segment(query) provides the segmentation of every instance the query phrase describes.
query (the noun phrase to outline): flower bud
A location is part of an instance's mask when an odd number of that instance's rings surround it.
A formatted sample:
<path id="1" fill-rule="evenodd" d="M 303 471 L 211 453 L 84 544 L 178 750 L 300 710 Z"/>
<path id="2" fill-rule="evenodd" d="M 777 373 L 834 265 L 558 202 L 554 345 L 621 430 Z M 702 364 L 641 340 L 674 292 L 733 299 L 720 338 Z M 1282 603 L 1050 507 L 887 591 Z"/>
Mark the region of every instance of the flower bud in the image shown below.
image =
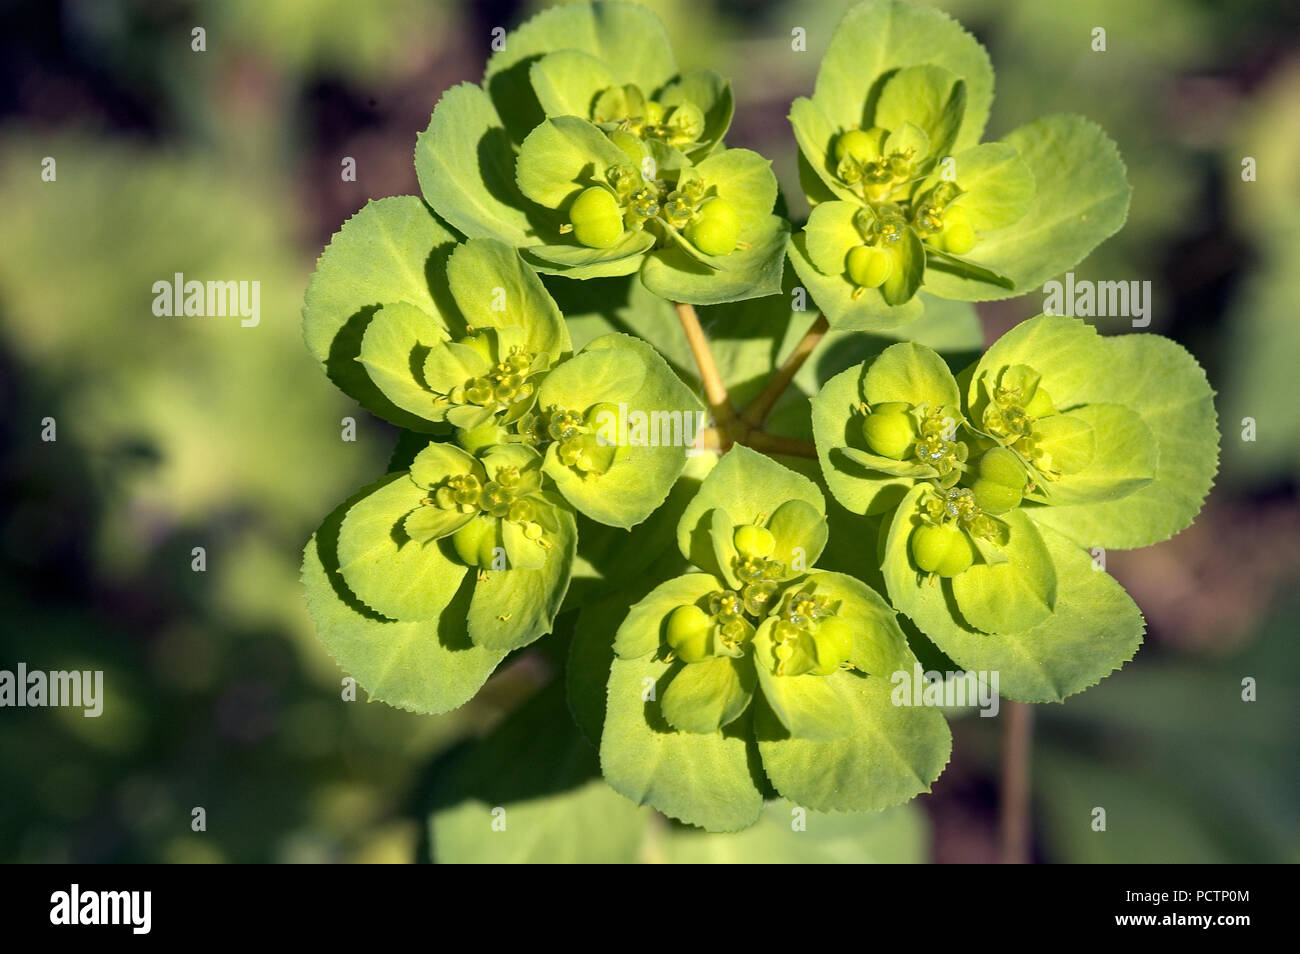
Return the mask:
<path id="1" fill-rule="evenodd" d="M 769 580 L 759 580 L 747 584 L 742 590 L 742 598 L 745 611 L 750 615 L 757 618 L 765 617 L 768 613 L 772 603 L 779 592 L 778 584 Z"/>
<path id="2" fill-rule="evenodd" d="M 573 203 L 569 212 L 575 238 L 583 245 L 594 248 L 610 248 L 617 244 L 624 232 L 622 212 L 614 195 L 604 188 L 596 186 L 584 190 Z"/>
<path id="3" fill-rule="evenodd" d="M 477 377 L 468 382 L 464 390 L 464 400 L 472 404 L 480 406 L 487 406 L 493 403 L 495 398 L 492 382 L 487 377 Z"/>
<path id="4" fill-rule="evenodd" d="M 606 180 L 613 190 L 620 201 L 625 201 L 642 188 L 644 181 L 638 167 L 629 163 L 611 166 L 606 172 Z"/>
<path id="5" fill-rule="evenodd" d="M 954 526 L 946 525 L 923 524 L 914 530 L 910 543 L 913 558 L 919 568 L 925 573 L 937 573 L 940 577 L 951 578 L 963 572 L 973 564 L 975 555 L 974 547 L 965 533 Z"/>
<path id="6" fill-rule="evenodd" d="M 669 646 L 678 657 L 687 663 L 703 661 L 713 655 L 710 647 L 713 624 L 708 615 L 696 605 L 685 605 L 674 609 L 667 619 L 666 640 Z"/>
<path id="7" fill-rule="evenodd" d="M 893 264 L 891 256 L 882 249 L 868 246 L 857 246 L 849 250 L 846 261 L 848 275 L 856 286 L 873 288 L 881 286 L 892 272 Z"/>
<path id="8" fill-rule="evenodd" d="M 695 219 L 687 226 L 685 232 L 687 239 L 704 254 L 712 256 L 724 256 L 735 250 L 740 230 L 740 221 L 735 209 L 726 200 L 716 197 L 706 201 L 700 208 Z"/>
<path id="9" fill-rule="evenodd" d="M 901 460 L 905 458 L 918 437 L 917 425 L 906 402 L 889 402 L 877 405 L 863 422 L 863 436 L 873 453 L 895 460 Z"/>
<path id="10" fill-rule="evenodd" d="M 885 246 L 893 245 L 901 241 L 908 230 L 908 224 L 896 205 L 890 204 L 879 207 L 877 215 L 877 232 L 879 240 Z"/>

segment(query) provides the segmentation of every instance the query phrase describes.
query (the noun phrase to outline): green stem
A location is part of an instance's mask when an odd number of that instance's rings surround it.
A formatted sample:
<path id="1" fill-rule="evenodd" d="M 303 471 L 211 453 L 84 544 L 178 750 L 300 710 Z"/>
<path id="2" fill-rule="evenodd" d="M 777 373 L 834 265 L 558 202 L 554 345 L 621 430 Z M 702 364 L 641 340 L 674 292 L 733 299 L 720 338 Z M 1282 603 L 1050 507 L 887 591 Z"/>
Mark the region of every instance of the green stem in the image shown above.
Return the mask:
<path id="1" fill-rule="evenodd" d="M 758 428 L 763 425 L 775 404 L 790 385 L 800 369 L 819 344 L 829 329 L 829 324 L 824 314 L 820 314 L 796 345 L 782 366 L 768 381 L 760 393 L 743 413 L 744 420 L 753 427 Z"/>
<path id="2" fill-rule="evenodd" d="M 696 447 L 724 452 L 736 443 L 743 444 L 763 453 L 816 458 L 816 451 L 812 442 L 766 433 L 756 424 L 738 414 L 731 402 L 694 307 L 684 303 L 675 303 L 674 306 L 698 370 L 707 403 L 715 425 L 697 434 Z M 773 395 L 765 400 L 774 403 L 825 332 L 824 328 L 818 332 L 817 325 L 826 323 L 820 316 L 781 369 L 769 381 L 762 393 Z"/>
<path id="3" fill-rule="evenodd" d="M 674 306 L 699 372 L 706 400 L 714 420 L 719 426 L 730 420 L 736 415 L 693 305 L 675 302 Z"/>

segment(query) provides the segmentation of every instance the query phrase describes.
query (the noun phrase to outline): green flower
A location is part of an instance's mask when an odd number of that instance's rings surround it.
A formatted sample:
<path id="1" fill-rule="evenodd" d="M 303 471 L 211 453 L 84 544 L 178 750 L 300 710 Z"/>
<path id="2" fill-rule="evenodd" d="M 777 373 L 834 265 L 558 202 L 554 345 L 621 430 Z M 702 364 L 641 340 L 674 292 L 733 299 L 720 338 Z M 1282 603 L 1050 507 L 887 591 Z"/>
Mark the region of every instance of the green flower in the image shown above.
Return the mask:
<path id="1" fill-rule="evenodd" d="M 372 202 L 346 224 L 322 255 L 308 292 L 303 324 L 308 343 L 335 381 L 368 409 L 407 429 L 459 441 L 428 443 L 411 462 L 329 516 L 309 545 L 303 562 L 309 607 L 328 646 L 373 697 L 422 711 L 444 711 L 464 703 L 507 652 L 550 632 L 567 590 L 576 551 L 575 511 L 613 527 L 632 528 L 661 505 L 681 472 L 700 424 L 701 404 L 650 345 L 620 333 L 596 337 L 574 356 L 561 312 L 537 276 L 510 247 L 486 238 L 457 245 L 418 199 L 398 198 Z M 443 659 L 446 675 L 425 672 L 425 657 Z M 656 440 L 639 440 L 641 420 L 654 422 Z M 398 677 L 406 671 L 424 673 L 418 681 Z"/>
<path id="2" fill-rule="evenodd" d="M 346 588 L 371 610 L 390 620 L 417 621 L 436 618 L 447 608 L 469 569 L 473 568 L 468 635 L 471 643 L 491 649 L 514 649 L 548 632 L 567 584 L 575 537 L 572 509 L 556 493 L 543 489 L 540 454 L 521 444 L 489 446 L 476 457 L 453 445 L 433 442 L 418 454 L 402 479 L 393 479 L 352 505 L 343 517 L 337 541 L 338 571 Z M 530 574 L 545 587 L 541 599 L 525 585 L 523 577 Z"/>
<path id="3" fill-rule="evenodd" d="M 554 501 L 542 493 L 541 457 L 533 449 L 517 444 L 488 446 L 477 459 L 453 446 L 433 444 L 416 458 L 411 470 L 412 480 L 426 487 L 428 494 L 403 522 L 403 530 L 412 541 L 422 544 L 449 536 L 456 556 L 468 566 L 479 567 L 481 571 L 514 567 L 540 569 L 553 545 L 547 537 L 557 532 L 559 522 Z"/>
<path id="4" fill-rule="evenodd" d="M 620 793 L 694 824 L 723 831 L 751 824 L 763 800 L 750 772 L 751 759 L 757 757 L 775 790 L 796 803 L 821 810 L 877 810 L 927 788 L 946 762 L 950 740 L 944 719 L 934 710 L 896 708 L 889 701 L 892 673 L 910 670 L 915 660 L 889 606 L 866 585 L 846 575 L 814 568 L 828 538 L 823 497 L 812 482 L 741 446 L 722 457 L 685 510 L 678 525 L 679 548 L 695 569 L 661 584 L 634 606 L 616 635 L 601 753 L 605 777 Z M 906 765 L 880 760 L 890 734 L 901 730 L 918 742 Z M 648 685 L 655 686 L 654 698 L 644 701 Z"/>
<path id="5" fill-rule="evenodd" d="M 678 150 L 694 161 L 703 158 L 720 146 L 734 114 L 734 100 L 729 83 L 711 70 L 701 70 L 678 74 L 667 46 L 625 62 L 610 61 L 607 50 L 592 52 L 566 47 L 542 56 L 528 68 L 529 82 L 545 117 L 577 116 L 595 123 L 608 133 L 627 133 L 647 143 L 657 143 Z M 644 33 L 647 40 L 660 41 L 663 35 L 656 20 L 644 10 L 626 10 L 603 4 L 598 7 L 629 19 L 623 30 Z M 553 11 L 525 24 L 515 35 L 534 38 L 548 30 L 562 31 L 561 20 L 571 20 L 576 14 Z M 513 58 L 508 45 L 489 67 L 489 74 L 509 69 L 508 62 L 521 62 Z M 559 43 L 567 47 L 573 42 L 567 35 Z M 664 72 L 672 70 L 672 78 L 664 83 Z"/>
<path id="6" fill-rule="evenodd" d="M 618 131 L 606 132 L 591 122 L 574 117 L 561 117 L 543 122 L 522 142 L 516 169 L 521 194 L 555 215 L 553 231 L 541 226 L 537 231 L 544 244 L 526 246 L 526 253 L 541 266 L 576 278 L 589 274 L 629 274 L 638 270 L 647 288 L 664 298 L 697 302 L 724 301 L 770 293 L 779 288 L 785 221 L 772 214 L 778 188 L 768 161 L 745 149 L 720 150 L 694 164 L 677 151 Z"/>
<path id="7" fill-rule="evenodd" d="M 1000 142 L 979 144 L 992 98 L 992 70 L 981 46 L 945 14 L 896 0 L 868 0 L 852 9 L 837 29 L 819 71 L 813 96 L 795 101 L 790 117 L 801 152 L 801 180 L 813 210 L 804 232 L 793 240 L 791 258 L 801 279 L 835 326 L 882 329 L 914 319 L 922 311 L 919 291 L 968 302 L 1022 294 L 1073 265 L 1122 224 L 1127 211 L 1129 186 L 1115 147 L 1100 130 L 1079 117 L 1051 116 L 1017 129 Z"/>
<path id="8" fill-rule="evenodd" d="M 734 106 L 729 84 L 711 71 L 680 72 L 658 20 L 641 6 L 600 0 L 556 6 L 506 36 L 481 81 L 448 89 L 415 146 L 421 195 L 371 201 L 334 235 L 311 278 L 302 319 L 307 346 L 330 378 L 361 406 L 402 429 L 385 475 L 336 507 L 311 538 L 302 561 L 308 609 L 324 644 L 372 698 L 419 712 L 447 712 L 474 696 L 505 656 L 556 630 L 567 647 L 565 673 L 496 732 L 510 752 L 532 752 L 541 740 L 574 815 L 647 818 L 600 787 L 564 711 L 599 749 L 602 774 L 621 795 L 691 824 L 726 832 L 754 824 L 772 795 L 816 812 L 881 811 L 925 792 L 946 764 L 952 740 L 941 710 L 896 701 L 897 674 L 920 672 L 916 651 L 977 673 L 992 672 L 1008 699 L 1054 702 L 1097 682 L 1135 653 L 1144 627 L 1137 606 L 1104 571 L 1102 548 L 1138 547 L 1169 538 L 1195 518 L 1217 468 L 1213 395 L 1200 367 L 1176 345 L 1148 334 L 1105 338 L 1077 320 L 1042 315 L 1015 327 L 958 375 L 938 353 L 971 353 L 983 344 L 972 302 L 1021 294 L 1076 263 L 1123 223 L 1130 193 L 1115 145 L 1085 119 L 1051 116 L 981 144 L 994 86 L 985 50 L 943 13 L 897 0 L 867 0 L 850 10 L 832 38 L 811 96 L 792 104 L 801 185 L 812 209 L 806 228 L 791 239 L 769 161 L 724 143 Z M 805 477 L 752 450 L 817 458 Z M 717 422 L 674 369 L 694 366 Z M 846 347 L 869 360 L 825 380 Z M 808 421 L 783 388 L 815 396 Z M 831 542 L 822 481 L 839 503 Z M 804 297 L 827 318 L 790 319 Z M 550 797 L 520 810 L 534 820 L 549 812 Z M 787 246 L 800 286 L 783 282 Z M 834 352 L 804 362 L 826 336 Z"/>
<path id="9" fill-rule="evenodd" d="M 687 456 L 704 421 L 703 406 L 650 345 L 629 335 L 611 334 L 594 339 L 581 352 L 548 374 L 537 394 L 536 445 L 544 454 L 544 472 L 561 494 L 583 514 L 600 523 L 627 529 L 642 522 L 663 503 L 686 464 Z"/>
<path id="10" fill-rule="evenodd" d="M 541 375 L 572 351 L 568 330 L 556 305 L 538 278 L 509 246 L 485 238 L 455 246 L 454 237 L 413 196 L 372 201 L 344 225 L 323 253 L 308 290 L 303 319 L 308 345 L 334 381 L 367 409 L 401 427 L 424 432 L 439 432 L 444 423 L 471 428 L 492 420 L 513 422 L 531 407 Z"/>
<path id="11" fill-rule="evenodd" d="M 735 107 L 728 83 L 710 71 L 679 72 L 659 21 L 651 12 L 627 3 L 574 3 L 544 12 L 511 33 L 489 62 L 482 87 L 462 83 L 445 94 L 416 145 L 416 168 L 424 195 L 437 214 L 466 236 L 498 239 L 520 250 L 537 270 L 579 279 L 639 273 L 650 291 L 668 299 L 704 305 L 771 294 L 780 289 L 789 225 L 773 212 L 778 187 L 767 162 L 746 150 L 727 150 L 721 145 Z"/>
<path id="12" fill-rule="evenodd" d="M 1218 439 L 1210 389 L 1199 366 L 1181 348 L 1149 334 L 1104 338 L 1077 319 L 1039 316 L 1006 333 L 976 364 L 955 379 L 938 354 L 914 343 L 892 345 L 869 363 L 832 378 L 814 400 L 814 433 L 827 484 L 842 505 L 859 513 L 881 516 L 880 564 L 891 602 L 956 662 L 972 670 L 1000 670 L 1002 694 L 1026 701 L 1056 700 L 1093 684 L 1131 657 L 1142 637 L 1142 615 L 1116 582 L 1092 565 L 1091 548 L 1145 546 L 1167 538 L 1193 521 L 1214 474 Z M 1158 371 L 1162 385 L 1156 390 L 1141 385 Z M 947 434 L 933 427 L 942 414 Z"/>

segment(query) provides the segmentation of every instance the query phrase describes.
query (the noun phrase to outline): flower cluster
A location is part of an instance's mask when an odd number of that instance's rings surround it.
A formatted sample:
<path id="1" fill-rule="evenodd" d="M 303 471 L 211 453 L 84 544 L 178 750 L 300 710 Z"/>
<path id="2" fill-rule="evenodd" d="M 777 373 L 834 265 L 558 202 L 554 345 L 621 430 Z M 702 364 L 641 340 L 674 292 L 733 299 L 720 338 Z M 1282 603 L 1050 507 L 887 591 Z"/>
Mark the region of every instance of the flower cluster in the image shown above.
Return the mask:
<path id="1" fill-rule="evenodd" d="M 730 85 L 711 70 L 680 71 L 657 19 L 640 6 L 600 0 L 550 8 L 503 37 L 481 81 L 448 89 L 417 142 L 415 164 L 422 195 L 374 200 L 344 224 L 320 257 L 303 309 L 306 344 L 331 379 L 360 405 L 403 431 L 386 474 L 335 509 L 308 543 L 302 569 L 309 610 L 325 645 L 372 698 L 424 713 L 445 712 L 471 699 L 506 655 L 553 631 L 566 648 L 565 713 L 545 693 L 519 717 L 529 750 L 565 739 L 568 713 L 598 754 L 608 786 L 635 802 L 712 831 L 749 827 L 773 794 L 816 811 L 878 811 L 926 792 L 948 762 L 952 736 L 938 708 L 895 704 L 895 676 L 920 670 L 919 657 L 1000 675 L 994 689 L 1014 701 L 1058 701 L 1095 683 L 1133 656 L 1143 636 L 1140 610 L 1104 569 L 1104 550 L 1164 541 L 1194 520 L 1216 471 L 1217 431 L 1211 391 L 1200 366 L 1177 345 L 1151 334 L 1104 338 L 1075 318 L 1041 316 L 1022 323 L 986 349 L 972 302 L 1022 293 L 1072 266 L 1123 223 L 1129 199 L 1123 164 L 1106 135 L 1082 118 L 1051 116 L 981 143 L 992 100 L 992 70 L 981 46 L 945 14 L 898 0 L 864 0 L 835 30 L 811 95 L 791 108 L 810 220 L 791 238 L 768 160 L 725 143 L 734 107 Z M 783 295 L 787 254 L 800 288 L 824 316 L 799 327 Z M 715 421 L 682 376 L 694 364 Z M 796 472 L 758 451 L 807 457 Z M 984 353 L 958 374 L 944 357 Z M 821 359 L 802 363 L 825 337 L 837 343 Z M 595 767 L 588 750 L 556 760 Z M 812 401 L 777 401 L 791 384 Z"/>
<path id="2" fill-rule="evenodd" d="M 618 528 L 637 525 L 662 503 L 685 465 L 685 446 L 619 443 L 619 415 L 662 410 L 692 413 L 701 405 L 649 345 L 621 333 L 597 337 L 575 355 L 564 318 L 544 285 L 513 249 L 489 238 L 464 241 L 446 253 L 441 276 L 410 282 L 409 260 L 422 261 L 438 249 L 441 227 L 427 212 L 399 199 L 374 202 L 348 223 L 324 252 L 309 291 L 306 317 L 309 334 L 331 335 L 324 350 L 327 367 L 347 362 L 363 370 L 364 379 L 348 379 L 350 388 L 370 409 L 411 430 L 411 457 L 328 520 L 309 547 L 305 575 L 329 583 L 309 587 L 310 602 L 327 643 L 374 693 L 393 662 L 373 655 L 370 642 L 356 642 L 358 627 L 378 641 L 386 628 L 412 624 L 424 635 L 408 649 L 473 670 L 471 678 L 407 687 L 392 701 L 430 712 L 459 706 L 485 680 L 502 656 L 550 632 L 568 588 L 577 546 L 577 513 Z M 348 625 L 334 630 L 330 614 L 344 615 Z M 379 299 L 358 309 L 359 295 Z"/>
<path id="3" fill-rule="evenodd" d="M 853 8 L 837 30 L 819 71 L 813 96 L 796 100 L 789 115 L 801 153 L 804 191 L 814 211 L 791 249 L 796 270 L 834 325 L 844 327 L 904 325 L 922 313 L 919 291 L 954 300 L 978 301 L 1019 295 L 1074 264 L 1124 223 L 1129 191 L 1116 148 L 1099 129 L 1077 116 L 1049 116 L 1019 128 L 997 142 L 980 142 L 992 101 L 993 77 L 986 53 L 974 38 L 941 12 L 902 3 L 868 2 Z M 916 42 L 889 42 L 901 36 Z"/>
<path id="4" fill-rule="evenodd" d="M 953 659 L 971 669 L 1000 668 L 1004 695 L 1029 701 L 1056 700 L 1094 683 L 1131 656 L 1142 633 L 1141 614 L 1116 583 L 1093 563 L 1094 548 L 1141 546 L 1163 540 L 1192 522 L 1213 478 L 1217 434 L 1210 390 L 1203 371 L 1187 353 L 1165 339 L 1142 334 L 1107 340 L 1076 319 L 1041 316 L 1018 325 L 957 378 L 935 351 L 913 343 L 892 344 L 873 360 L 830 379 L 814 401 L 814 431 L 828 486 L 844 507 L 880 519 L 879 565 L 891 603 Z M 1160 392 L 1141 387 L 1147 367 L 1162 371 Z M 1089 653 L 1079 656 L 1079 619 L 1088 615 Z M 1190 458 L 1179 458 L 1187 444 L 1201 449 Z"/>
<path id="5" fill-rule="evenodd" d="M 916 661 L 891 608 L 868 586 L 847 574 L 816 568 L 829 537 L 823 496 L 813 482 L 744 447 L 730 451 L 708 475 L 678 522 L 678 544 L 691 569 L 658 585 L 630 610 L 614 639 L 615 658 L 609 678 L 609 707 L 601 741 L 602 768 L 615 789 L 682 819 L 711 828 L 734 829 L 753 823 L 763 802 L 749 766 L 757 761 L 777 792 L 801 805 L 824 810 L 870 810 L 881 807 L 882 786 L 896 788 L 890 797 L 907 798 L 927 788 L 947 761 L 951 741 L 945 721 L 935 710 L 897 710 L 888 698 L 894 672 L 910 672 Z M 660 765 L 709 761 L 714 789 L 703 788 L 684 772 L 663 779 L 650 774 Z M 882 758 L 892 732 L 905 733 L 915 744 L 905 767 L 884 769 Z M 640 709 L 621 702 L 638 684 L 656 688 Z"/>
<path id="6" fill-rule="evenodd" d="M 724 146 L 734 107 L 730 84 L 711 70 L 680 72 L 659 20 L 646 9 L 623 3 L 578 3 L 545 11 L 507 35 L 488 63 L 482 85 L 463 84 L 445 93 L 417 144 L 416 165 L 424 195 L 437 214 L 467 236 L 492 237 L 516 246 L 538 271 L 579 279 L 637 274 L 651 292 L 665 299 L 702 304 L 747 299 L 779 291 L 789 225 L 773 211 L 779 190 L 769 162 L 752 151 Z"/>

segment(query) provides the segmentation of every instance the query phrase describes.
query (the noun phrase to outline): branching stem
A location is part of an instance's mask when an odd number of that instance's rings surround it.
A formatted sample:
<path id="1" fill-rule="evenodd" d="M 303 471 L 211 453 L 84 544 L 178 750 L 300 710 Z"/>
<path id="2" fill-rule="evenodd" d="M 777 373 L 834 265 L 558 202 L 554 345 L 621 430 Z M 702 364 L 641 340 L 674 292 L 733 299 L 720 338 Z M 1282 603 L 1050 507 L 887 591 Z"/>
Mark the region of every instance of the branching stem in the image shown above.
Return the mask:
<path id="1" fill-rule="evenodd" d="M 752 427 L 761 428 L 776 403 L 791 383 L 803 365 L 819 344 L 829 329 L 829 324 L 824 314 L 819 314 L 789 355 L 783 365 L 768 381 L 760 393 L 743 413 L 744 420 Z"/>
<path id="2" fill-rule="evenodd" d="M 715 425 L 697 434 L 695 448 L 723 451 L 738 443 L 768 454 L 816 458 L 816 450 L 811 442 L 765 432 L 762 427 L 771 409 L 825 334 L 828 326 L 824 317 L 820 315 L 794 349 L 783 365 L 766 384 L 763 390 L 743 415 L 737 412 L 731 401 L 694 307 L 685 303 L 675 303 L 674 306 L 698 370 L 704 394 Z"/>

